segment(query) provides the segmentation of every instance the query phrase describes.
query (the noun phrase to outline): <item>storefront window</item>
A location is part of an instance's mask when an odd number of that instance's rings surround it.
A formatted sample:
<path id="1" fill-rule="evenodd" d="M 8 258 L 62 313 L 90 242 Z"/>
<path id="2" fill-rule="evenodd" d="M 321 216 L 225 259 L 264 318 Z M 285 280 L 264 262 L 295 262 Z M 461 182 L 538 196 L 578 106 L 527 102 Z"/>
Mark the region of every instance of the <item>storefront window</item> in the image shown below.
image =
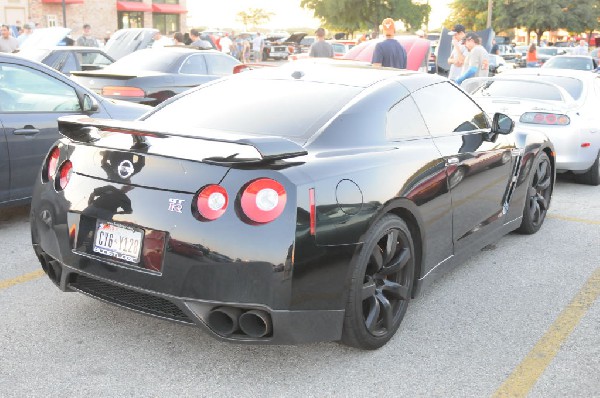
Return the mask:
<path id="1" fill-rule="evenodd" d="M 153 13 L 153 27 L 160 30 L 164 34 L 169 34 L 173 32 L 180 32 L 180 14 L 161 14 Z"/>
<path id="2" fill-rule="evenodd" d="M 160 4 L 179 4 L 179 0 L 153 0 L 153 3 Z"/>
<path id="3" fill-rule="evenodd" d="M 144 27 L 144 21 L 143 12 L 118 12 L 118 29 L 129 28 L 140 28 Z"/>

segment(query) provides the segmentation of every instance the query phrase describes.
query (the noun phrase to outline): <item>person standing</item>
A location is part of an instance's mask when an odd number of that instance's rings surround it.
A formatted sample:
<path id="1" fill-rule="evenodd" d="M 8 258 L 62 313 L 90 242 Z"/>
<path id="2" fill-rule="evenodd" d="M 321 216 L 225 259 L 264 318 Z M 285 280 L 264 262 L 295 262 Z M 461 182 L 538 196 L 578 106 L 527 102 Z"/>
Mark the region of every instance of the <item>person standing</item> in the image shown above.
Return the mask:
<path id="1" fill-rule="evenodd" d="M 456 24 L 453 30 L 447 33 L 452 36 L 452 51 L 450 57 L 447 59 L 450 66 L 448 77 L 451 81 L 457 79 L 462 73 L 464 62 L 468 54 L 468 50 L 465 46 L 463 41 L 466 34 L 466 28 L 461 24 Z"/>
<path id="2" fill-rule="evenodd" d="M 232 40 L 229 38 L 229 34 L 225 33 L 223 37 L 220 38 L 221 52 L 222 52 L 226 54 L 231 54 L 231 48 L 233 44 Z"/>
<path id="3" fill-rule="evenodd" d="M 83 34 L 77 39 L 76 44 L 77 46 L 92 47 L 99 47 L 98 42 L 91 34 L 91 26 L 88 24 L 84 24 L 83 27 Z"/>
<path id="4" fill-rule="evenodd" d="M 191 41 L 190 45 L 193 46 L 198 47 L 202 49 L 212 49 L 213 47 L 209 41 L 202 39 L 198 30 L 194 28 L 190 30 L 189 36 Z"/>
<path id="5" fill-rule="evenodd" d="M 536 48 L 536 44 L 532 42 L 528 49 L 526 61 L 526 66 L 529 67 L 536 67 L 538 66 L 537 53 Z"/>
<path id="6" fill-rule="evenodd" d="M 19 44 L 17 39 L 11 34 L 9 25 L 2 25 L 0 33 L 0 52 L 5 53 L 12 53 L 18 50 Z"/>
<path id="7" fill-rule="evenodd" d="M 259 31 L 258 31 L 255 37 L 252 41 L 252 51 L 254 55 L 254 61 L 257 62 L 261 62 L 262 60 L 262 55 L 264 47 L 264 41 Z"/>
<path id="8" fill-rule="evenodd" d="M 315 32 L 316 38 L 315 42 L 311 46 L 309 52 L 309 57 L 314 57 L 333 58 L 333 48 L 331 44 L 325 41 L 325 30 L 320 27 Z"/>
<path id="9" fill-rule="evenodd" d="M 405 69 L 407 66 L 407 54 L 404 48 L 395 38 L 395 24 L 392 18 L 387 18 L 382 21 L 382 31 L 386 38 L 385 40 L 376 44 L 373 54 L 372 61 L 373 66 L 378 67 L 391 67 L 401 69 Z"/>
<path id="10" fill-rule="evenodd" d="M 456 83 L 460 84 L 465 80 L 472 77 L 489 77 L 489 55 L 483 46 L 480 45 L 480 38 L 475 32 L 469 32 L 465 37 L 465 45 L 469 52 L 463 66 L 463 74 L 456 79 Z"/>
<path id="11" fill-rule="evenodd" d="M 33 25 L 28 23 L 26 23 L 23 27 L 23 32 L 18 36 L 17 40 L 20 48 L 25 41 L 31 36 L 32 32 Z"/>
<path id="12" fill-rule="evenodd" d="M 577 45 L 572 52 L 573 55 L 588 55 L 588 50 L 587 43 L 584 39 L 580 39 L 578 47 Z"/>

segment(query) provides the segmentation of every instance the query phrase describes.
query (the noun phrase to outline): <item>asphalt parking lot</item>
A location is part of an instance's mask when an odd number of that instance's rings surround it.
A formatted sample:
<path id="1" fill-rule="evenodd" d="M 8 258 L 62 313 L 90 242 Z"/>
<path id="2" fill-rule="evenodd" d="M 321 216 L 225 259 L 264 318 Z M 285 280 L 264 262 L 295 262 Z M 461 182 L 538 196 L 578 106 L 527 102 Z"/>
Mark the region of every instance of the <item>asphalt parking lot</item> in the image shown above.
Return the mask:
<path id="1" fill-rule="evenodd" d="M 247 346 L 218 342 L 199 330 L 123 310 L 75 293 L 63 294 L 43 275 L 29 243 L 28 206 L 0 210 L 0 252 L 4 256 L 0 272 L 0 397 L 49 396 L 199 396 L 273 397 L 340 396 L 456 397 L 507 396 L 554 397 L 600 397 L 600 188 L 576 184 L 568 178 L 559 178 L 548 217 L 540 232 L 529 237 L 510 233 L 431 286 L 422 296 L 413 301 L 397 334 L 385 347 L 369 353 L 333 343 L 292 346 Z"/>

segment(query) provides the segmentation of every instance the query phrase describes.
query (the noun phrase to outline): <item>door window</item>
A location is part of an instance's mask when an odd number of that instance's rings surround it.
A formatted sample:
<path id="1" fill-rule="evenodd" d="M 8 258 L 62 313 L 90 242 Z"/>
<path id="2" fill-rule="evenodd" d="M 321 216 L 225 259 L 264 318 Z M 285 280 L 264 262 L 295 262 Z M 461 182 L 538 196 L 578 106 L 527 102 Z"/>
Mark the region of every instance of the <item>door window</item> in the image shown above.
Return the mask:
<path id="1" fill-rule="evenodd" d="M 229 75 L 233 73 L 233 67 L 239 63 L 234 59 L 226 55 L 215 54 L 214 56 L 207 56 L 206 58 L 208 65 L 209 74 L 214 75 Z"/>
<path id="2" fill-rule="evenodd" d="M 204 75 L 207 74 L 207 68 L 205 60 L 203 55 L 192 55 L 185 60 L 182 65 L 180 69 L 180 73 L 183 74 Z"/>
<path id="3" fill-rule="evenodd" d="M 430 132 L 434 136 L 442 136 L 454 133 L 461 133 L 490 128 L 489 123 L 486 115 L 478 105 L 459 89 L 449 82 L 445 82 L 426 87 L 413 93 L 414 98 L 422 113 Z"/>
<path id="4" fill-rule="evenodd" d="M 392 140 L 407 139 L 425 137 L 429 137 L 429 133 L 419 110 L 411 96 L 407 96 L 397 104 L 391 108 L 387 115 L 386 132 L 387 139 Z"/>
<path id="5" fill-rule="evenodd" d="M 0 112 L 7 113 L 30 112 L 81 112 L 81 107 L 75 89 L 67 84 L 44 73 L 17 65 L 7 64 L 0 64 Z"/>

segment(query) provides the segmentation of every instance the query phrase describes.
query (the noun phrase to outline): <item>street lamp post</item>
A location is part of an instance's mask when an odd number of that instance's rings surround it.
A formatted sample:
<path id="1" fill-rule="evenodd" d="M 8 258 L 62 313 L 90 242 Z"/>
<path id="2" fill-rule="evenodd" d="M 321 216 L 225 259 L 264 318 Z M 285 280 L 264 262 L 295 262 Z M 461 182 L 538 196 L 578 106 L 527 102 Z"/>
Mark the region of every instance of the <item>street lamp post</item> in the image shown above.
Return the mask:
<path id="1" fill-rule="evenodd" d="M 487 28 L 491 28 L 492 22 L 492 16 L 493 0 L 488 0 L 487 22 L 486 27 Z"/>
<path id="2" fill-rule="evenodd" d="M 62 0 L 62 5 L 63 23 L 63 27 L 67 28 L 66 13 L 66 0 Z"/>

